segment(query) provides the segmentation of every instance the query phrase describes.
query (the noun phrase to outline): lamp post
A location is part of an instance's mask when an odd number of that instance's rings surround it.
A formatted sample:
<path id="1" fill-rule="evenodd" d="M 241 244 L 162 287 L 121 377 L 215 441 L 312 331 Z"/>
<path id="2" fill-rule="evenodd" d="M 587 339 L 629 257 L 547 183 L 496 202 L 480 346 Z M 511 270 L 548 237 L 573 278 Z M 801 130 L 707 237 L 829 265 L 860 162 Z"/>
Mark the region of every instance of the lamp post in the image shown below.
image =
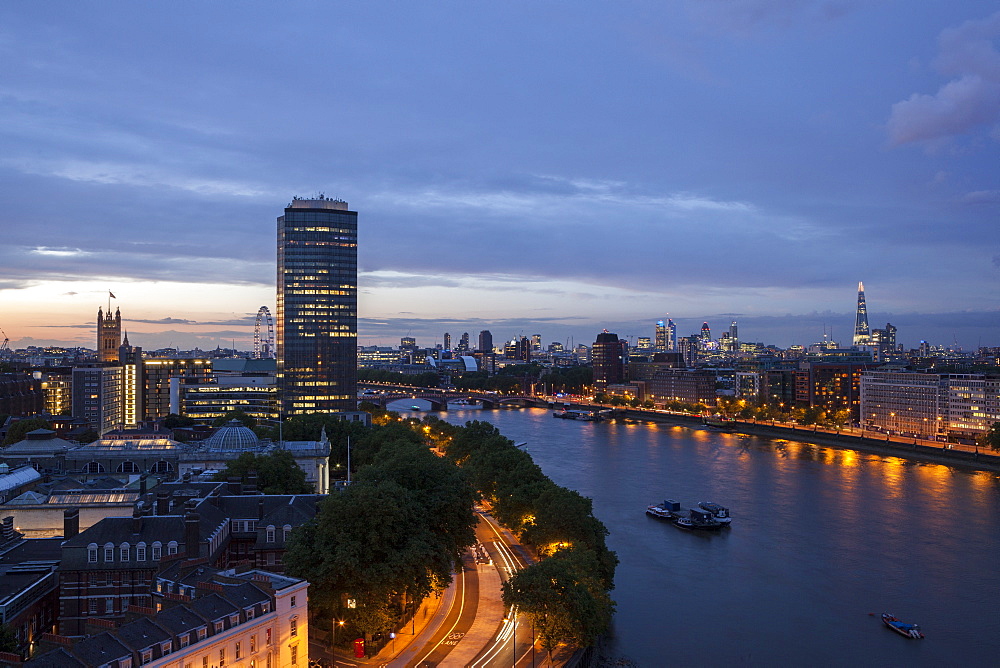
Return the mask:
<path id="1" fill-rule="evenodd" d="M 336 620 L 335 617 L 332 621 L 332 643 L 331 652 L 333 659 L 333 667 L 336 668 L 337 663 L 336 650 L 336 631 L 338 626 L 344 626 L 344 620 Z"/>

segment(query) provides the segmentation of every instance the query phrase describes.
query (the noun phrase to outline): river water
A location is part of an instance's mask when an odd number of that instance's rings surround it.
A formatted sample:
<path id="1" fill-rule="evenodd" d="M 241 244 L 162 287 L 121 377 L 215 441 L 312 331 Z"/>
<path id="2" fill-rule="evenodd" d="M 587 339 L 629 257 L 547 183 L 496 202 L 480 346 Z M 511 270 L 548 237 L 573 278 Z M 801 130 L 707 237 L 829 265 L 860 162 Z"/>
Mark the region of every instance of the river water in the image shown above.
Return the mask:
<path id="1" fill-rule="evenodd" d="M 644 666 L 996 666 L 1000 661 L 1000 477 L 994 474 L 813 445 L 668 425 L 597 423 L 552 419 L 548 410 L 452 410 L 437 415 L 457 425 L 476 418 L 493 423 L 507 437 L 522 443 L 550 479 L 594 499 L 594 512 L 610 530 L 608 542 L 620 559 L 613 596 L 617 603 L 610 653 Z M 717 532 L 687 532 L 643 514 L 647 504 L 675 498 L 687 507 L 711 500 L 731 508 L 733 527 Z M 927 638 L 917 641 L 896 635 L 882 625 L 877 613 L 885 611 L 921 626 Z"/>

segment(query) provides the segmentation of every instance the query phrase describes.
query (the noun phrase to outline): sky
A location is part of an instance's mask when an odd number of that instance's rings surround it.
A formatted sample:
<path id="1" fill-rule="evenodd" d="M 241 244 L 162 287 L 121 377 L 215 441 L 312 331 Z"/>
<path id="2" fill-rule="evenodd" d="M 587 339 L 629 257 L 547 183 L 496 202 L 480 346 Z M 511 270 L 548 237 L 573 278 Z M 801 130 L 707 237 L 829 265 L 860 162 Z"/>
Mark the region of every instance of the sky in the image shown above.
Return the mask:
<path id="1" fill-rule="evenodd" d="M 957 0 L 678 0 L 670 2 L 140 2 L 0 3 L 0 325 L 13 348 L 49 344 L 95 347 L 97 307 L 120 308 L 131 343 L 145 348 L 250 347 L 259 306 L 274 310 L 276 219 L 294 196 L 342 197 L 359 215 L 359 344 L 390 346 L 409 334 L 424 346 L 489 328 L 495 341 L 539 333 L 545 342 L 591 343 L 604 328 L 629 338 L 652 335 L 656 320 L 672 317 L 681 336 L 697 333 L 704 320 L 719 334 L 735 319 L 743 341 L 808 345 L 827 337 L 850 344 L 858 283 L 864 280 L 871 326 L 895 325 L 903 345 L 1000 346 L 1000 16 L 994 3 Z"/>

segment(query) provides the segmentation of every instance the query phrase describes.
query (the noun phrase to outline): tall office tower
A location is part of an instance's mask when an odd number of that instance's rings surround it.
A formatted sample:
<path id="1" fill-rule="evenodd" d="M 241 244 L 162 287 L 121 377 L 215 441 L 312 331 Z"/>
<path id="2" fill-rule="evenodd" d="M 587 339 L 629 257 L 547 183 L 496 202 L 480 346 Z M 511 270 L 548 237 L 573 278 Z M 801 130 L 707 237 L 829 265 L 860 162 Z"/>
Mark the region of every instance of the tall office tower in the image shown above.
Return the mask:
<path id="1" fill-rule="evenodd" d="M 710 328 L 707 322 L 704 322 L 701 328 L 700 337 L 702 342 L 706 342 L 711 341 L 711 333 Z"/>
<path id="2" fill-rule="evenodd" d="M 470 336 L 468 332 L 464 332 L 461 336 L 458 346 L 458 352 L 469 352 L 470 348 Z"/>
<path id="3" fill-rule="evenodd" d="M 315 199 L 294 199 L 277 220 L 277 373 L 279 404 L 284 416 L 317 412 L 355 410 L 357 398 L 357 212 L 350 211 L 346 202 L 321 196 Z"/>
<path id="4" fill-rule="evenodd" d="M 661 320 L 656 322 L 654 337 L 655 352 L 663 352 L 667 351 L 667 328 L 665 322 Z"/>
<path id="5" fill-rule="evenodd" d="M 122 328 L 120 310 L 116 308 L 115 316 L 111 316 L 110 307 L 106 315 L 99 306 L 97 317 L 97 345 L 98 361 L 104 363 L 113 363 L 118 361 L 119 348 L 121 343 Z"/>
<path id="6" fill-rule="evenodd" d="M 591 356 L 595 385 L 599 392 L 605 389 L 611 384 L 621 384 L 624 380 L 625 356 L 622 343 L 616 334 L 605 331 L 599 334 L 591 349 Z"/>
<path id="7" fill-rule="evenodd" d="M 731 323 L 729 330 L 729 335 L 731 350 L 734 352 L 738 352 L 739 350 L 738 327 L 737 323 L 734 319 Z"/>
<path id="8" fill-rule="evenodd" d="M 677 347 L 676 324 L 670 319 L 668 319 L 666 327 L 666 351 L 675 351 Z"/>
<path id="9" fill-rule="evenodd" d="M 479 333 L 478 342 L 478 350 L 482 352 L 493 352 L 493 338 L 491 332 L 488 330 L 483 330 Z"/>
<path id="10" fill-rule="evenodd" d="M 859 282 L 856 321 L 853 342 L 854 346 L 870 342 L 870 331 L 867 314 L 864 290 L 863 282 Z"/>
<path id="11" fill-rule="evenodd" d="M 637 342 L 637 350 L 647 351 L 651 349 L 652 345 L 650 337 L 638 337 Z"/>
<path id="12" fill-rule="evenodd" d="M 533 334 L 531 337 L 531 347 L 532 351 L 536 352 L 540 352 L 542 344 L 541 345 L 542 338 L 540 334 Z"/>
<path id="13" fill-rule="evenodd" d="M 452 342 L 450 333 L 446 332 L 445 331 L 443 341 L 443 350 L 448 351 L 452 350 Z"/>
<path id="14" fill-rule="evenodd" d="M 408 337 L 401 337 L 399 347 L 401 351 L 412 351 L 416 350 L 416 339 L 413 337 L 406 336 Z"/>
<path id="15" fill-rule="evenodd" d="M 119 349 L 119 361 L 122 368 L 121 377 L 121 423 L 124 428 L 137 428 L 145 416 L 145 372 L 141 347 L 130 346 L 126 330 L 122 344 Z"/>
<path id="16" fill-rule="evenodd" d="M 505 358 L 509 359 L 513 359 L 530 362 L 531 356 L 531 342 L 527 337 L 521 336 L 519 338 L 513 339 L 509 342 L 505 344 L 504 353 Z"/>

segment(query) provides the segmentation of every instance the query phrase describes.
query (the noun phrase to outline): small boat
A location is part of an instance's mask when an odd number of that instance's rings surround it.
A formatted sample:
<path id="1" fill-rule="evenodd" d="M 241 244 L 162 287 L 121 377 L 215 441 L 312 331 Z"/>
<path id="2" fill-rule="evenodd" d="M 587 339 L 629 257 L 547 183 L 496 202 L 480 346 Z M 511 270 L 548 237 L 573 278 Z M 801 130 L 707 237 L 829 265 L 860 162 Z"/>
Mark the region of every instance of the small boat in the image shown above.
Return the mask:
<path id="1" fill-rule="evenodd" d="M 711 513 L 716 520 L 726 526 L 730 526 L 732 519 L 729 509 L 718 504 L 710 502 L 701 502 L 697 505 L 702 509 Z"/>
<path id="2" fill-rule="evenodd" d="M 726 417 L 719 414 L 712 415 L 702 415 L 703 425 L 720 429 L 734 429 L 737 423 L 731 418 Z"/>
<path id="3" fill-rule="evenodd" d="M 660 504 L 651 505 L 647 507 L 646 514 L 659 519 L 670 520 L 677 519 L 680 506 L 678 502 L 671 500 L 666 500 Z"/>
<path id="4" fill-rule="evenodd" d="M 888 613 L 882 613 L 881 617 L 884 624 L 889 628 L 905 637 L 916 639 L 921 639 L 925 637 L 917 624 L 907 623 L 903 622 L 896 617 Z"/>
<path id="5" fill-rule="evenodd" d="M 717 521 L 711 513 L 699 508 L 692 508 L 688 510 L 688 517 L 677 517 L 673 523 L 679 528 L 688 529 L 711 530 L 717 530 L 724 526 L 721 522 Z"/>

